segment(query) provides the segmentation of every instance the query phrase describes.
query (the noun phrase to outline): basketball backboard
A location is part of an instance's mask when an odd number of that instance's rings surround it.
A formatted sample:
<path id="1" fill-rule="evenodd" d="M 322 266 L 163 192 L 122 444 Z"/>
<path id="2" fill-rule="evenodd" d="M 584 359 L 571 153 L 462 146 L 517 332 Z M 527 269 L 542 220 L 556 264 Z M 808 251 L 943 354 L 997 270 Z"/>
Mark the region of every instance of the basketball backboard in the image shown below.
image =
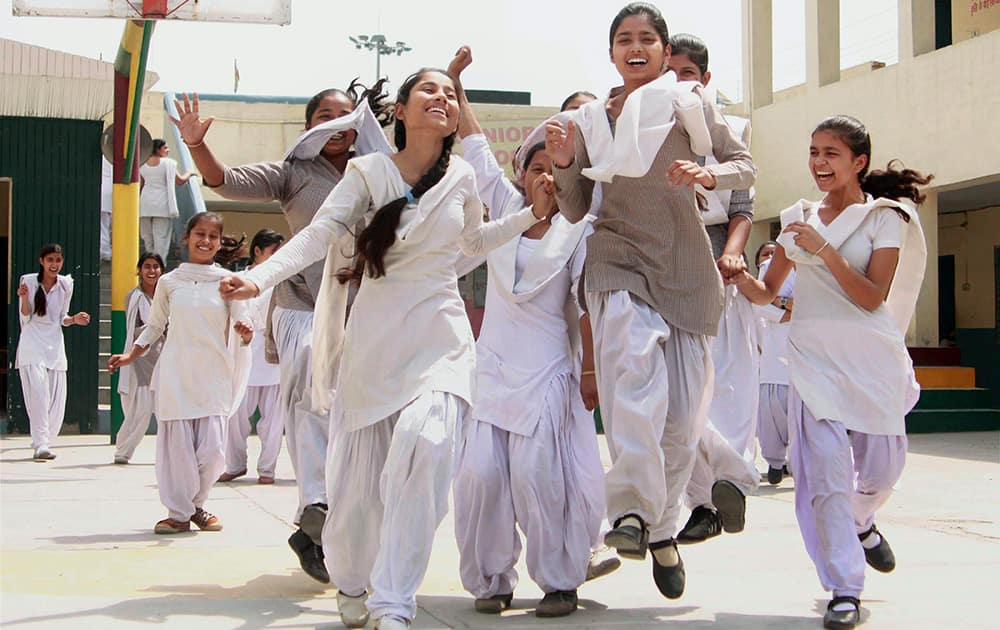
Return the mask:
<path id="1" fill-rule="evenodd" d="M 289 25 L 291 17 L 290 0 L 13 0 L 12 13 L 16 16 L 78 17 L 101 17 L 143 19 L 174 19 L 194 21 L 238 22 Z"/>

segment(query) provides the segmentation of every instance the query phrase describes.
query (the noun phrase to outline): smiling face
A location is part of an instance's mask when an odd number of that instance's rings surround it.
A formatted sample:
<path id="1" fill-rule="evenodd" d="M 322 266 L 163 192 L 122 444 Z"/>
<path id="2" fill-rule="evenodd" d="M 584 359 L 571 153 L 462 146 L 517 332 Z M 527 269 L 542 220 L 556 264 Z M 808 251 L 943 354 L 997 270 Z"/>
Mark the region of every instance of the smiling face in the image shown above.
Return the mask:
<path id="1" fill-rule="evenodd" d="M 323 123 L 353 113 L 354 105 L 345 93 L 337 92 L 332 92 L 322 98 L 318 106 L 311 116 L 307 129 Z M 354 130 L 336 133 L 324 146 L 321 154 L 327 158 L 348 152 L 356 139 L 356 134 Z"/>
<path id="2" fill-rule="evenodd" d="M 214 262 L 214 257 L 221 247 L 222 227 L 217 221 L 209 219 L 202 219 L 197 222 L 184 237 L 184 241 L 187 246 L 189 262 L 199 264 L 210 264 Z"/>
<path id="3" fill-rule="evenodd" d="M 670 56 L 670 47 L 664 43 L 661 37 L 645 14 L 625 16 L 613 36 L 610 52 L 611 60 L 626 84 L 641 85 L 654 80 L 660 76 Z"/>
<path id="4" fill-rule="evenodd" d="M 834 191 L 860 189 L 859 174 L 867 167 L 867 157 L 863 155 L 855 155 L 838 134 L 828 130 L 820 130 L 813 133 L 810 148 L 809 169 L 820 191 L 827 193 Z"/>
<path id="5" fill-rule="evenodd" d="M 406 103 L 397 102 L 395 109 L 396 118 L 402 121 L 407 133 L 418 130 L 431 130 L 443 138 L 456 132 L 459 118 L 459 108 L 456 88 L 450 76 L 437 71 L 426 71 L 419 76 L 406 98 Z"/>
<path id="6" fill-rule="evenodd" d="M 62 253 L 54 252 L 39 258 L 39 263 L 43 271 L 44 278 L 52 280 L 58 275 L 62 268 L 64 263 L 64 259 Z"/>
<path id="7" fill-rule="evenodd" d="M 147 289 L 153 289 L 156 285 L 158 280 L 162 274 L 163 270 L 158 261 L 153 258 L 146 258 L 143 262 L 139 270 L 140 283 Z"/>
<path id="8" fill-rule="evenodd" d="M 703 73 L 698 65 L 691 61 L 690 57 L 685 53 L 671 54 L 668 60 L 669 69 L 676 74 L 678 81 L 695 81 L 707 86 L 711 78 L 711 72 L 707 71 Z"/>

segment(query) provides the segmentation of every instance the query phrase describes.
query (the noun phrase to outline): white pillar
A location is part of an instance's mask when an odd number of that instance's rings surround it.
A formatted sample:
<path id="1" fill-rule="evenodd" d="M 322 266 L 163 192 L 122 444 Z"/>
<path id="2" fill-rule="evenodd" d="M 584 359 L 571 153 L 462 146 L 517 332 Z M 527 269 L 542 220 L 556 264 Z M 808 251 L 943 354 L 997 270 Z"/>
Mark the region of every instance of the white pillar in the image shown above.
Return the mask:
<path id="1" fill-rule="evenodd" d="M 821 87 L 839 81 L 840 75 L 840 41 L 839 37 L 840 17 L 840 0 L 807 0 L 806 9 L 807 85 L 811 88 Z"/>
<path id="2" fill-rule="evenodd" d="M 927 260 L 924 279 L 918 297 L 915 313 L 906 337 L 907 345 L 921 347 L 938 347 L 940 337 L 939 327 L 938 244 L 938 194 L 936 190 L 930 190 L 926 193 L 926 199 L 919 209 L 919 215 L 927 246 Z"/>
<path id="3" fill-rule="evenodd" d="M 934 0 L 898 0 L 899 40 L 899 60 L 903 61 L 936 49 L 936 16 Z"/>
<path id="4" fill-rule="evenodd" d="M 742 0 L 743 22 L 743 83 L 744 87 L 743 102 L 747 104 L 749 112 L 773 103 L 773 48 L 772 25 L 772 0 Z"/>

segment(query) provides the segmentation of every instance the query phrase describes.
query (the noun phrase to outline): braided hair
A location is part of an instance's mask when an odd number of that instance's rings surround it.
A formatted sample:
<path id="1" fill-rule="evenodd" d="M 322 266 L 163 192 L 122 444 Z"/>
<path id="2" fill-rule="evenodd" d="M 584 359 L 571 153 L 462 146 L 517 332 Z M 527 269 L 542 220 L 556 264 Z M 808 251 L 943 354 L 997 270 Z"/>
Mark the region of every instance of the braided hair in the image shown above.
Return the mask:
<path id="1" fill-rule="evenodd" d="M 338 277 L 342 283 L 358 278 L 361 271 L 366 271 L 369 276 L 376 278 L 385 275 L 385 267 L 384 258 L 387 251 L 396 241 L 396 230 L 399 225 L 402 213 L 408 202 L 408 198 L 404 196 L 391 201 L 377 210 L 367 227 L 359 234 L 356 240 L 357 263 L 353 273 L 339 273 Z M 441 152 L 436 162 L 420 179 L 410 192 L 413 200 L 418 199 L 441 180 L 447 170 L 456 133 L 452 133 L 444 138 Z M 427 72 L 436 72 L 450 77 L 446 71 L 430 68 L 423 68 L 406 79 L 400 87 L 397 97 L 397 104 L 407 104 L 411 90 Z M 394 126 L 394 139 L 397 149 L 401 151 L 406 147 L 406 130 L 403 121 L 396 119 Z"/>
<path id="2" fill-rule="evenodd" d="M 37 277 L 38 285 L 33 300 L 33 314 L 43 317 L 47 314 L 47 299 L 43 284 L 44 268 L 40 262 Z M 51 243 L 43 246 L 39 254 L 39 260 L 43 259 L 50 254 L 57 253 L 64 256 L 63 248 L 58 243 Z"/>

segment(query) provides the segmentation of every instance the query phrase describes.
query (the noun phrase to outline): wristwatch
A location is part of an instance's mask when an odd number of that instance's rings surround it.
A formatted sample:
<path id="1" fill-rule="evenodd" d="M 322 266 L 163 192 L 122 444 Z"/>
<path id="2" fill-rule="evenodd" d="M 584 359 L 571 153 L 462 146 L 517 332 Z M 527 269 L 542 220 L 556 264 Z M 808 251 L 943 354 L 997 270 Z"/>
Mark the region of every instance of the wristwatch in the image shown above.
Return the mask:
<path id="1" fill-rule="evenodd" d="M 780 308 L 784 310 L 788 310 L 787 306 L 788 304 L 788 299 L 785 297 L 780 297 L 778 298 L 779 306 Z"/>

